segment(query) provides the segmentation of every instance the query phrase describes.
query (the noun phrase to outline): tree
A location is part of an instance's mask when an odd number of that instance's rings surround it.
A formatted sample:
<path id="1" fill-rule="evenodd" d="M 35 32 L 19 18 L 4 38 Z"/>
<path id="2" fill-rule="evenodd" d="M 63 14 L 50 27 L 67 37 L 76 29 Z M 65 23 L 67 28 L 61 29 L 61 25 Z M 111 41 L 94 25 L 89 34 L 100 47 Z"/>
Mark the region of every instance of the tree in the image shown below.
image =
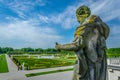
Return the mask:
<path id="1" fill-rule="evenodd" d="M 26 48 L 22 48 L 21 51 L 26 52 L 34 52 L 34 49 L 30 47 Z"/>

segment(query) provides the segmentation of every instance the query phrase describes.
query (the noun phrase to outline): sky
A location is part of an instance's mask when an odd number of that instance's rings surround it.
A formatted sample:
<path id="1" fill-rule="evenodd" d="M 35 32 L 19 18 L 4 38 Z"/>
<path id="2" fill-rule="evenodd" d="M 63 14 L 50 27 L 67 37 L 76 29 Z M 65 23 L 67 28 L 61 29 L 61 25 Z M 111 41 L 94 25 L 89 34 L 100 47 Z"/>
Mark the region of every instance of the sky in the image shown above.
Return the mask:
<path id="1" fill-rule="evenodd" d="M 110 29 L 110 33 L 109 37 L 106 42 L 108 48 L 119 47 L 120 47 L 120 0 L 0 0 L 0 47 L 4 47 L 21 48 L 25 47 L 38 48 L 54 48 L 55 46 L 55 42 L 61 43 L 62 44 L 66 43 L 70 43 L 72 42 L 74 38 L 74 34 L 76 27 L 80 25 L 77 21 L 76 18 L 75 14 L 76 10 L 79 6 L 85 5 L 89 7 L 91 10 L 93 15 L 94 14 L 100 16 L 101 19 L 108 25 Z"/>

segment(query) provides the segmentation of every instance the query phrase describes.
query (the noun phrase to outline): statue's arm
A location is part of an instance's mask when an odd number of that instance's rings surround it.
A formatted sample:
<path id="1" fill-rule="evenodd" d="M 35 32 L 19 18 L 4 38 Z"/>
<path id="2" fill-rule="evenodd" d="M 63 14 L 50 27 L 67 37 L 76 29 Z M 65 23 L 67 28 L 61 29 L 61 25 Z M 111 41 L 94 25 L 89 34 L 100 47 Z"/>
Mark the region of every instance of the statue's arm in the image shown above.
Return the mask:
<path id="1" fill-rule="evenodd" d="M 81 44 L 82 37 L 80 36 L 75 36 L 73 42 L 72 43 L 64 44 L 59 44 L 57 43 L 55 47 L 56 49 L 61 50 L 74 51 L 78 50 L 81 46 L 80 44 Z"/>

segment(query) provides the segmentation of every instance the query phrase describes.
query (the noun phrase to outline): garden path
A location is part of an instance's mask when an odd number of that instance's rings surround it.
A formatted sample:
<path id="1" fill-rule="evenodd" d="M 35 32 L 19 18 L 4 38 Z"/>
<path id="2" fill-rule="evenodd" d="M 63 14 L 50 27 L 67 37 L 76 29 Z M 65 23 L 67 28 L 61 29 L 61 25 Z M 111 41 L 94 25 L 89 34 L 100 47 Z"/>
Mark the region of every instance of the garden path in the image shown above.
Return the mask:
<path id="1" fill-rule="evenodd" d="M 16 72 L 17 71 L 17 67 L 13 62 L 8 56 L 9 55 L 5 54 L 6 56 L 6 58 L 8 66 L 9 72 Z"/>

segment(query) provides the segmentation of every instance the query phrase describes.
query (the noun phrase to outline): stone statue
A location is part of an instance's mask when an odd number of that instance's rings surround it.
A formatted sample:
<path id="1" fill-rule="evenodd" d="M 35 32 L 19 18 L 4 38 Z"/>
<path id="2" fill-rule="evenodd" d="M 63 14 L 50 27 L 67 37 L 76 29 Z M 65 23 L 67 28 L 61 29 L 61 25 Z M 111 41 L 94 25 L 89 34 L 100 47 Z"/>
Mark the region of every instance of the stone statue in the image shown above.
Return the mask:
<path id="1" fill-rule="evenodd" d="M 109 27 L 101 20 L 99 16 L 95 15 L 91 15 L 91 10 L 86 6 L 84 5 L 80 7 L 76 10 L 76 16 L 78 21 L 81 25 L 77 27 L 75 32 L 74 35 L 74 39 L 72 43 L 67 44 L 63 44 L 63 45 L 56 42 L 56 49 L 60 50 L 64 50 L 73 51 L 76 53 L 77 57 L 77 59 L 74 68 L 73 79 L 71 80 L 106 80 L 107 67 L 106 56 L 106 51 L 105 53 L 106 47 L 106 40 L 109 34 Z"/>

